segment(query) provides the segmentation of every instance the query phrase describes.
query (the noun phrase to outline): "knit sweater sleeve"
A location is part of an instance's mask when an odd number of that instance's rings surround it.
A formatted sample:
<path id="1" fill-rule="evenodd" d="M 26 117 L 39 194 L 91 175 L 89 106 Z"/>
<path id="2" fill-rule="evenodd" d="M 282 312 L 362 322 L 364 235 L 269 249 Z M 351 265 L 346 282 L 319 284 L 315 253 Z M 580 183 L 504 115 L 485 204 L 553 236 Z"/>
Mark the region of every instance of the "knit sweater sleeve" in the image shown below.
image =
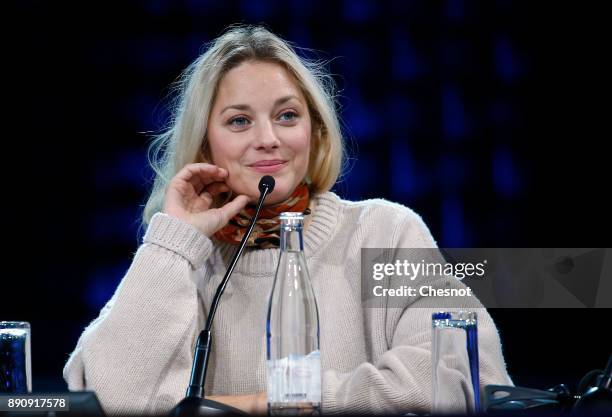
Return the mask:
<path id="1" fill-rule="evenodd" d="M 372 363 L 367 362 L 346 373 L 328 369 L 323 376 L 323 411 L 328 414 L 340 412 L 363 413 L 430 413 L 432 405 L 431 313 L 440 310 L 440 300 L 435 300 L 431 297 L 413 297 L 408 300 L 403 308 L 389 308 L 371 315 L 376 322 L 371 324 L 374 333 L 385 334 L 387 350 Z M 489 314 L 474 297 L 467 302 L 462 301 L 454 305 L 452 300 L 444 301 L 444 308 L 476 310 L 478 315 L 478 334 L 481 390 L 485 384 L 511 384 L 502 355 L 500 340 L 497 330 Z M 393 227 L 398 248 L 435 248 L 436 244 L 426 226 L 418 215 L 410 210 L 408 214 Z M 445 379 L 453 389 L 446 398 L 450 412 L 465 413 L 467 404 L 471 399 L 470 382 L 465 374 L 449 365 L 442 370 Z M 451 277 L 438 280 L 431 284 L 434 288 L 464 287 L 462 283 Z"/>
<path id="2" fill-rule="evenodd" d="M 137 251 L 130 267 L 113 296 L 94 321 L 85 329 L 64 368 L 63 374 L 70 390 L 94 390 L 107 414 L 149 414 L 168 411 L 174 406 L 175 399 L 183 396 L 188 383 L 193 347 L 197 334 L 198 322 L 202 320 L 195 280 L 195 270 L 203 266 L 212 249 L 212 242 L 193 227 L 170 216 L 158 212 L 152 219 L 142 244 Z"/>

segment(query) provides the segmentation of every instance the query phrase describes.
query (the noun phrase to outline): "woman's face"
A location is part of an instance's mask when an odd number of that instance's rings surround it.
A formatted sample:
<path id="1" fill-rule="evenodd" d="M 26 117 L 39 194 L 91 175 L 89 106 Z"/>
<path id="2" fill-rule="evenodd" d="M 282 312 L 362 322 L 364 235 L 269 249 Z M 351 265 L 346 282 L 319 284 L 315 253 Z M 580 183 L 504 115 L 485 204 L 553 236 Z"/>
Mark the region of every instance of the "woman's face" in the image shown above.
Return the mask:
<path id="1" fill-rule="evenodd" d="M 254 204 L 259 198 L 258 184 L 262 176 L 270 175 L 275 178 L 276 184 L 273 192 L 266 199 L 266 205 L 277 204 L 286 199 L 306 176 L 310 152 L 311 122 L 306 100 L 291 74 L 279 64 L 259 61 L 247 61 L 227 72 L 221 80 L 210 115 L 207 128 L 209 145 L 213 164 L 228 169 L 229 175 L 226 182 L 233 192 L 249 196 Z"/>

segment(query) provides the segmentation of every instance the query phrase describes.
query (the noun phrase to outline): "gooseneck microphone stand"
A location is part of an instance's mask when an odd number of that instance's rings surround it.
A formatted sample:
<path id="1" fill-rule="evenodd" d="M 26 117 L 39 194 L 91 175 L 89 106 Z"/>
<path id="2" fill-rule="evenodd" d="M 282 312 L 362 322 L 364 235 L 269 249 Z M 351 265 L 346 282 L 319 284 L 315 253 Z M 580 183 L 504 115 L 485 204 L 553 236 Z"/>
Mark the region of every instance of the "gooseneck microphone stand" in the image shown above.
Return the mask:
<path id="1" fill-rule="evenodd" d="M 217 290 L 212 301 L 210 311 L 207 318 L 206 323 L 197 340 L 189 387 L 185 398 L 172 410 L 171 415 L 176 416 L 202 416 L 236 414 L 234 415 L 248 415 L 239 409 L 208 399 L 204 399 L 204 388 L 212 340 L 211 329 L 220 298 L 224 291 L 230 277 L 251 233 L 266 196 L 272 192 L 276 183 L 272 176 L 263 176 L 259 183 L 260 195 L 256 210 L 235 254 L 232 259 L 226 273 Z"/>

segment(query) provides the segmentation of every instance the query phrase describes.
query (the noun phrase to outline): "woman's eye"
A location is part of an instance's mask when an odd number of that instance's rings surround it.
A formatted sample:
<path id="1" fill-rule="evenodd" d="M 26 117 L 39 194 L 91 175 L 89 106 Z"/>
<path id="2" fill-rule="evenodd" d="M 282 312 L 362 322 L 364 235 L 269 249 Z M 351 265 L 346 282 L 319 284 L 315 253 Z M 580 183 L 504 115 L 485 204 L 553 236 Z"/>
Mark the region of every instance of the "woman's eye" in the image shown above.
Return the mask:
<path id="1" fill-rule="evenodd" d="M 230 120 L 229 123 L 230 125 L 240 127 L 246 126 L 248 123 L 248 119 L 244 117 L 240 116 L 241 117 L 236 117 Z"/>
<path id="2" fill-rule="evenodd" d="M 280 118 L 281 121 L 292 121 L 296 119 L 298 115 L 294 112 L 293 111 L 289 111 L 281 114 L 279 118 Z"/>

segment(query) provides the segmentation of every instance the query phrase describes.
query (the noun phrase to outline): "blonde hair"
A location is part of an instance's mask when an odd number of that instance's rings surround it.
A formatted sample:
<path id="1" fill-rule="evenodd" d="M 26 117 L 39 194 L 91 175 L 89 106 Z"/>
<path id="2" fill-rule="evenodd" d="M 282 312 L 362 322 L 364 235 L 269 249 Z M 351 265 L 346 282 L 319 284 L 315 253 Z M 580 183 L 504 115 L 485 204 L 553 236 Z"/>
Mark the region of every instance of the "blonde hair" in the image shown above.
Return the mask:
<path id="1" fill-rule="evenodd" d="M 340 175 L 344 161 L 344 148 L 339 121 L 335 108 L 334 83 L 332 78 L 323 68 L 323 62 L 300 57 L 289 43 L 261 26 L 249 26 L 241 25 L 231 27 L 219 37 L 210 43 L 208 49 L 187 68 L 176 83 L 176 98 L 172 110 L 173 115 L 168 128 L 163 133 L 154 137 L 149 149 L 149 162 L 155 173 L 153 187 L 144 209 L 142 223 L 146 226 L 155 212 L 161 211 L 167 186 L 172 177 L 187 164 L 198 162 L 211 162 L 206 141 L 208 120 L 219 84 L 224 74 L 245 61 L 256 60 L 278 63 L 288 70 L 295 78 L 306 99 L 311 117 L 312 129 L 311 149 L 307 177 L 311 193 L 315 194 L 329 191 Z"/>

